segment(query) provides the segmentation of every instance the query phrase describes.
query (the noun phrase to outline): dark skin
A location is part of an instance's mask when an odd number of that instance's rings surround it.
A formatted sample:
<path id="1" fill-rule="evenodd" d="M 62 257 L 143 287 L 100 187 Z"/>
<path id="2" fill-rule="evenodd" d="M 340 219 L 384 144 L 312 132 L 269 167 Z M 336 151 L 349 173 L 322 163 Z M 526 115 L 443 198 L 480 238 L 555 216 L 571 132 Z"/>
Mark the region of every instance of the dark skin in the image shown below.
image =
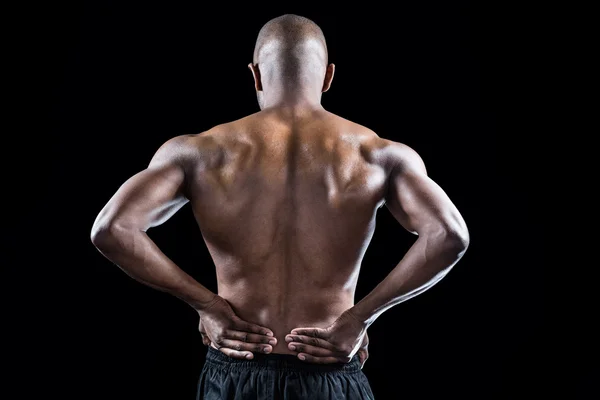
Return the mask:
<path id="1" fill-rule="evenodd" d="M 166 142 L 155 154 L 148 167 L 125 182 L 99 214 L 92 230 L 92 242 L 108 258 L 136 280 L 182 299 L 198 312 L 203 342 L 233 358 L 252 358 L 255 352 L 292 354 L 309 363 L 348 363 L 357 352 L 363 365 L 368 357 L 367 328 L 387 309 L 425 291 L 443 277 L 460 258 L 468 246 L 468 232 L 461 215 L 443 190 L 428 176 L 420 156 L 406 145 L 381 138 L 369 129 L 326 111 L 320 103 L 321 94 L 330 88 L 335 66 L 324 63 L 321 71 L 296 86 L 281 83 L 276 68 L 265 68 L 272 76 L 261 76 L 260 64 L 270 60 L 256 60 L 248 66 L 253 73 L 262 111 L 195 135 L 178 136 Z M 216 269 L 218 290 L 215 294 L 175 265 L 146 234 L 146 230 L 162 224 L 189 202 Z M 376 210 L 385 204 L 400 224 L 419 238 L 394 269 L 372 292 L 356 304 L 354 298 L 361 261 L 374 232 Z"/>

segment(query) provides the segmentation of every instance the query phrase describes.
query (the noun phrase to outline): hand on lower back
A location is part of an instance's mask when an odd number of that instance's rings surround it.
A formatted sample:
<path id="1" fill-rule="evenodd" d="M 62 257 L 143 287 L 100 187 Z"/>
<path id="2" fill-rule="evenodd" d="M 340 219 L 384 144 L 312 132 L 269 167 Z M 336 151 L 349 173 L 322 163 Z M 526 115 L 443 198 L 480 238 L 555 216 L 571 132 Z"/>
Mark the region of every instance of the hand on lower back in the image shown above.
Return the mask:
<path id="1" fill-rule="evenodd" d="M 253 358 L 253 352 L 270 353 L 278 341 L 273 336 L 273 332 L 268 328 L 247 322 L 237 316 L 227 301 L 220 296 L 216 296 L 215 298 L 207 308 L 199 312 L 200 317 L 199 328 L 204 344 L 212 347 L 222 352 L 229 357 L 240 359 L 248 359 Z"/>
<path id="2" fill-rule="evenodd" d="M 368 334 L 366 332 L 361 346 L 358 351 L 359 358 L 361 365 L 361 369 L 363 368 L 369 356 L 368 348 L 369 342 Z"/>
<path id="3" fill-rule="evenodd" d="M 285 338 L 289 349 L 297 352 L 300 359 L 308 362 L 324 364 L 335 363 L 341 362 L 346 363 L 350 362 L 353 356 L 358 352 L 361 362 L 361 368 L 368 357 L 368 337 L 366 332 L 367 328 L 366 324 L 361 322 L 348 311 L 346 311 L 327 328 L 295 328 Z"/>

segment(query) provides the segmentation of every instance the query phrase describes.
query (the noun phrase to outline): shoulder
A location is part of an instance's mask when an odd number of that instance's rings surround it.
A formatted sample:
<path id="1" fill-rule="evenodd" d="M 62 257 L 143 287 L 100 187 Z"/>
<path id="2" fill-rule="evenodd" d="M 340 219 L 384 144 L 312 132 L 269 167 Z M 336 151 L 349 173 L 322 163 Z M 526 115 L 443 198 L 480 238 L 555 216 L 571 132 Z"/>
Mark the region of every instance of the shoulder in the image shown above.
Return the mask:
<path id="1" fill-rule="evenodd" d="M 333 118 L 336 124 L 341 130 L 359 138 L 362 152 L 372 162 L 379 165 L 389 172 L 402 168 L 404 170 L 413 169 L 425 171 L 424 163 L 418 152 L 406 144 L 381 137 L 373 130 L 365 126 L 332 113 L 328 114 Z"/>
<path id="2" fill-rule="evenodd" d="M 219 146 L 218 131 L 219 127 L 214 127 L 206 131 L 194 134 L 186 134 L 173 137 L 164 142 L 155 153 L 151 161 L 150 165 L 159 165 L 164 163 L 179 164 L 183 166 L 214 153 L 218 150 Z"/>
<path id="3" fill-rule="evenodd" d="M 335 114 L 330 113 L 330 117 L 335 126 L 335 131 L 339 132 L 343 138 L 359 144 L 362 152 L 366 155 L 373 151 L 375 151 L 381 147 L 380 138 L 375 131 L 365 126 Z"/>
<path id="4" fill-rule="evenodd" d="M 198 163 L 202 164 L 211 165 L 223 156 L 224 149 L 228 147 L 228 142 L 232 139 L 232 134 L 236 129 L 235 122 L 229 122 L 212 127 L 208 130 L 193 134 L 186 134 L 173 137 L 165 141 L 158 149 L 153 156 L 149 166 L 151 167 L 167 164 L 175 164 L 185 168 L 196 166 Z"/>
<path id="5" fill-rule="evenodd" d="M 150 167 L 163 165 L 166 164 L 180 164 L 184 162 L 192 155 L 197 135 L 185 134 L 187 135 L 180 135 L 169 139 L 160 146 L 153 156 L 150 162 Z"/>
<path id="6" fill-rule="evenodd" d="M 384 169 L 388 173 L 411 170 L 426 173 L 424 162 L 416 150 L 403 143 L 383 138 L 370 129 L 363 126 L 361 131 L 365 136 L 366 140 L 362 143 L 365 149 L 365 153 L 369 154 L 370 160 Z"/>
<path id="7" fill-rule="evenodd" d="M 399 169 L 403 170 L 410 169 L 415 169 L 425 171 L 425 166 L 423 160 L 416 150 L 405 144 L 387 139 L 381 139 L 381 159 L 392 169 Z"/>
<path id="8" fill-rule="evenodd" d="M 216 125 L 204 131 L 193 134 L 186 134 L 173 137 L 164 142 L 155 153 L 166 156 L 177 156 L 186 155 L 202 149 L 214 148 L 226 140 L 229 135 L 237 129 L 238 121 L 233 121 Z"/>

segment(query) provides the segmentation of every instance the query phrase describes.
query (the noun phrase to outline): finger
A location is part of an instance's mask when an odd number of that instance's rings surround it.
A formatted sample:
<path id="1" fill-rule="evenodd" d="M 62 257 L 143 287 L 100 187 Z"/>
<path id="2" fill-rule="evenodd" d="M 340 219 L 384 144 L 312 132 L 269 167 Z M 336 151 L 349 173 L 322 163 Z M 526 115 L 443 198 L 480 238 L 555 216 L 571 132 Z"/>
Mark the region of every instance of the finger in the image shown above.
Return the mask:
<path id="1" fill-rule="evenodd" d="M 337 357 L 341 355 L 336 352 L 331 350 L 313 346 L 297 342 L 293 342 L 288 344 L 288 348 L 293 351 L 300 353 L 307 353 L 307 354 L 319 357 Z"/>
<path id="2" fill-rule="evenodd" d="M 239 351 L 233 350 L 225 347 L 222 347 L 218 350 L 229 357 L 236 359 L 251 359 L 255 356 L 251 352 Z"/>
<path id="3" fill-rule="evenodd" d="M 224 336 L 230 339 L 238 340 L 238 341 L 250 343 L 259 343 L 275 345 L 278 343 L 276 338 L 263 335 L 245 332 L 239 331 L 235 331 L 227 331 Z"/>
<path id="4" fill-rule="evenodd" d="M 297 355 L 299 359 L 310 363 L 321 364 L 329 364 L 342 362 L 345 363 L 345 361 L 343 361 L 335 357 L 330 356 L 328 357 L 316 357 L 309 354 L 303 353 L 301 353 Z"/>
<path id="5" fill-rule="evenodd" d="M 291 331 L 291 334 L 298 335 L 300 335 L 312 337 L 317 337 L 325 339 L 327 339 L 327 333 L 326 329 L 318 328 L 296 328 Z"/>
<path id="6" fill-rule="evenodd" d="M 362 349 L 358 351 L 359 359 L 361 365 L 361 369 L 363 368 L 368 358 L 368 351 Z"/>
<path id="7" fill-rule="evenodd" d="M 326 340 L 316 337 L 307 336 L 303 335 L 288 335 L 284 338 L 286 342 L 299 342 L 322 348 L 331 350 L 335 350 L 334 346 Z"/>
<path id="8" fill-rule="evenodd" d="M 247 343 L 236 340 L 227 339 L 223 339 L 219 344 L 221 347 L 225 347 L 239 352 L 247 351 L 252 352 L 265 353 L 270 353 L 273 349 L 271 345 Z"/>
<path id="9" fill-rule="evenodd" d="M 274 336 L 273 332 L 270 329 L 254 324 L 239 319 L 235 324 L 235 330 L 263 335 L 268 336 Z"/>

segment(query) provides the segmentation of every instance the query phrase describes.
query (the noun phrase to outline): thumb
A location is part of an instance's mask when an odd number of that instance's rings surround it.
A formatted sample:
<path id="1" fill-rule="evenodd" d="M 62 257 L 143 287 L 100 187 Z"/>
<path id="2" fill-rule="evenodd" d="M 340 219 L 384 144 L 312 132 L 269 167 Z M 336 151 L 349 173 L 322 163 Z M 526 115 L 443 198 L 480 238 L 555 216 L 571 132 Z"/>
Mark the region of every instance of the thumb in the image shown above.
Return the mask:
<path id="1" fill-rule="evenodd" d="M 203 344 L 207 346 L 211 344 L 211 341 L 206 334 L 201 332 L 201 336 Z"/>
<path id="2" fill-rule="evenodd" d="M 362 369 L 368 358 L 368 351 L 365 349 L 360 349 L 358 352 L 360 364 Z"/>

